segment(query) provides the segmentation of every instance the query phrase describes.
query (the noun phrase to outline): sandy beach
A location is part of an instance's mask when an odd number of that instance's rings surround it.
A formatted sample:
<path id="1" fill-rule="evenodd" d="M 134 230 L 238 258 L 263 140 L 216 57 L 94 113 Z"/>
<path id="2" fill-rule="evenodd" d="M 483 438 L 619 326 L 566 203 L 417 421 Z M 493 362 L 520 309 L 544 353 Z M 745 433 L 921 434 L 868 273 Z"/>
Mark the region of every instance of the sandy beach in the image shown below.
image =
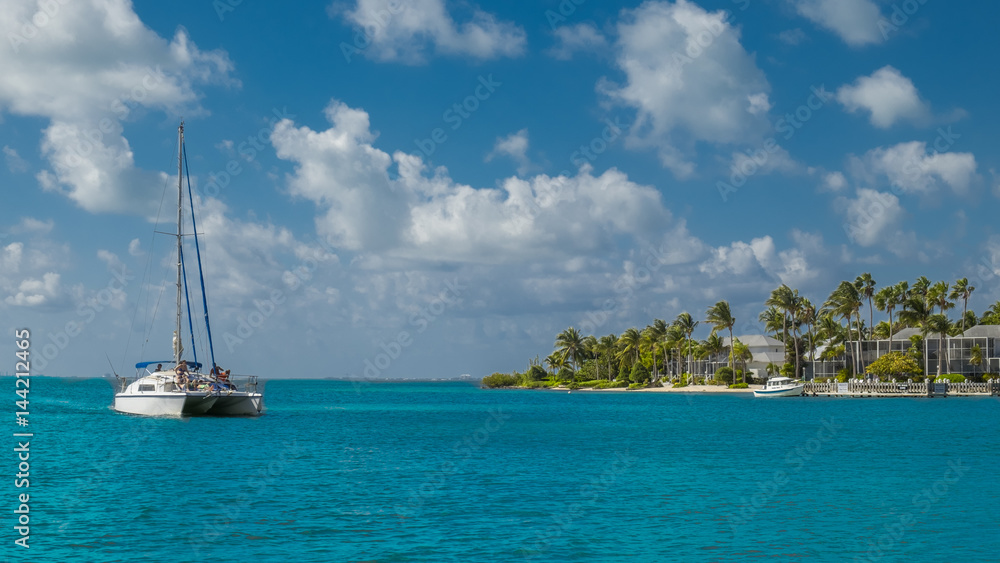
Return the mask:
<path id="1" fill-rule="evenodd" d="M 691 385 L 686 387 L 676 388 L 654 387 L 641 389 L 629 390 L 623 388 L 611 389 L 597 389 L 585 388 L 573 390 L 579 392 L 638 392 L 661 393 L 727 393 L 736 394 L 745 393 L 752 393 L 754 389 L 760 389 L 764 386 L 758 385 L 752 385 L 747 389 L 730 389 L 724 386 L 706 385 Z M 559 391 L 568 389 L 564 387 L 561 387 L 552 389 Z"/>

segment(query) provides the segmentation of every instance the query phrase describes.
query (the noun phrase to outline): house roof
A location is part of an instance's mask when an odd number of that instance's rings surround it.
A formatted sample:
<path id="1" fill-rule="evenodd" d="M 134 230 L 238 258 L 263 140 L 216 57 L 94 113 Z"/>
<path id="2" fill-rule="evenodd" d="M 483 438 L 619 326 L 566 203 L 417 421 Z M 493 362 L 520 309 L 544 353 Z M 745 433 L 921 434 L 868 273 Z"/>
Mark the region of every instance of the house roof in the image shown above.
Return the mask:
<path id="1" fill-rule="evenodd" d="M 893 335 L 893 340 L 906 340 L 915 335 L 921 335 L 921 330 L 918 328 L 914 328 L 903 328 Z"/>
<path id="2" fill-rule="evenodd" d="M 966 330 L 963 334 L 963 336 L 970 337 L 985 337 L 1000 338 L 1000 325 L 977 325 Z"/>
<path id="3" fill-rule="evenodd" d="M 755 334 L 757 335 L 746 335 L 735 337 L 748 347 L 754 347 L 783 348 L 784 344 L 780 341 L 765 335 Z"/>

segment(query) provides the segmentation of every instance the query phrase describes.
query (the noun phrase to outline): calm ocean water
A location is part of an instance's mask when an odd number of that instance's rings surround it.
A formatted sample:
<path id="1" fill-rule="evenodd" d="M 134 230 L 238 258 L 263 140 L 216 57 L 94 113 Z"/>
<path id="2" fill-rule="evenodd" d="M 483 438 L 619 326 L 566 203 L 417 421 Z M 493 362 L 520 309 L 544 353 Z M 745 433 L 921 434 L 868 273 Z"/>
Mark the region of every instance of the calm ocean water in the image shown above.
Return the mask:
<path id="1" fill-rule="evenodd" d="M 463 383 L 353 383 L 326 381 L 270 381 L 266 387 L 266 415 L 256 419 L 144 419 L 112 412 L 112 389 L 105 381 L 33 378 L 31 392 L 31 548 L 13 546 L 14 485 L 15 455 L 8 453 L 6 558 L 21 561 L 737 561 L 753 560 L 852 561 L 996 561 L 1000 555 L 1000 423 L 1000 401 L 993 399 L 801 399 L 755 400 L 751 397 L 623 393 L 485 391 Z"/>

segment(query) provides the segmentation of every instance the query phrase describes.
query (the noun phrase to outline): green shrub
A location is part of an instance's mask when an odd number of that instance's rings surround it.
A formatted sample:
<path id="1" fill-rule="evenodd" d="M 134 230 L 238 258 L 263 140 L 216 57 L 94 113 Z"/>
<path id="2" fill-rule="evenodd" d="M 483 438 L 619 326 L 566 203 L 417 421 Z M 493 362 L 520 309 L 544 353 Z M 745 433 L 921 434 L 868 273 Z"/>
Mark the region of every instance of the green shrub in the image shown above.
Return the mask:
<path id="1" fill-rule="evenodd" d="M 575 382 L 572 382 L 567 385 L 567 388 L 571 390 L 580 389 L 581 385 Z"/>
<path id="2" fill-rule="evenodd" d="M 497 373 L 482 378 L 482 385 L 486 387 L 493 388 L 513 387 L 518 386 L 520 382 L 520 378 L 511 374 Z"/>
<path id="3" fill-rule="evenodd" d="M 749 385 L 745 383 L 734 383 L 736 384 L 729 385 L 728 388 L 733 389 L 745 389 L 749 388 Z"/>
<path id="4" fill-rule="evenodd" d="M 959 374 L 944 374 L 937 377 L 936 381 L 940 382 L 944 381 L 948 381 L 952 383 L 960 383 L 965 382 L 965 377 Z"/>
<path id="5" fill-rule="evenodd" d="M 565 366 L 560 369 L 556 375 L 556 379 L 566 382 L 573 381 L 575 377 L 573 370 Z"/>
<path id="6" fill-rule="evenodd" d="M 733 378 L 734 376 L 734 372 L 730 367 L 726 366 L 721 368 L 717 370 L 714 376 L 714 380 L 722 382 L 728 385 L 734 382 Z"/>
<path id="7" fill-rule="evenodd" d="M 683 380 L 676 383 L 671 387 L 673 388 L 682 388 L 688 386 L 687 380 Z"/>
<path id="8" fill-rule="evenodd" d="M 650 375 L 649 371 L 641 362 L 637 362 L 632 368 L 629 379 L 633 384 L 644 384 L 650 382 Z"/>
<path id="9" fill-rule="evenodd" d="M 848 368 L 844 368 L 837 371 L 836 381 L 841 383 L 846 382 L 851 378 L 850 372 Z"/>
<path id="10" fill-rule="evenodd" d="M 633 383 L 628 386 L 629 391 L 630 390 L 641 389 L 646 387 L 647 386 L 643 383 Z"/>
<path id="11" fill-rule="evenodd" d="M 531 381 L 541 381 L 547 378 L 548 374 L 545 369 L 538 365 L 532 365 L 525 374 L 526 378 Z"/>
<path id="12" fill-rule="evenodd" d="M 781 366 L 780 370 L 780 374 L 785 377 L 790 377 L 788 378 L 794 377 L 795 371 L 795 365 L 790 362 L 786 362 Z"/>

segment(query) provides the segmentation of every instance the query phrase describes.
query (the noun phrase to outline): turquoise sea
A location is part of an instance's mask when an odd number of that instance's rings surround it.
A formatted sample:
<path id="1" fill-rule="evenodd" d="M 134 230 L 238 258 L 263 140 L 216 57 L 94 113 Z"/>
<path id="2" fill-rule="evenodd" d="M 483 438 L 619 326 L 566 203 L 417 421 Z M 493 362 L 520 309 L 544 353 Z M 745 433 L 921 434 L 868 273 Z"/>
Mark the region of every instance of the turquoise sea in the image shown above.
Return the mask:
<path id="1" fill-rule="evenodd" d="M 145 419 L 112 412 L 112 387 L 102 380 L 33 378 L 30 393 L 30 489 L 14 488 L 17 455 L 8 449 L 4 556 L 11 561 L 364 561 L 376 562 L 475 561 L 996 561 L 1000 556 L 1000 401 L 993 399 L 755 399 L 743 396 L 484 390 L 462 383 L 365 383 L 274 380 L 266 384 L 266 415 L 255 419 Z M 30 492 L 30 549 L 14 546 L 17 493 Z M 12 402 L 9 428 L 16 433 Z"/>

